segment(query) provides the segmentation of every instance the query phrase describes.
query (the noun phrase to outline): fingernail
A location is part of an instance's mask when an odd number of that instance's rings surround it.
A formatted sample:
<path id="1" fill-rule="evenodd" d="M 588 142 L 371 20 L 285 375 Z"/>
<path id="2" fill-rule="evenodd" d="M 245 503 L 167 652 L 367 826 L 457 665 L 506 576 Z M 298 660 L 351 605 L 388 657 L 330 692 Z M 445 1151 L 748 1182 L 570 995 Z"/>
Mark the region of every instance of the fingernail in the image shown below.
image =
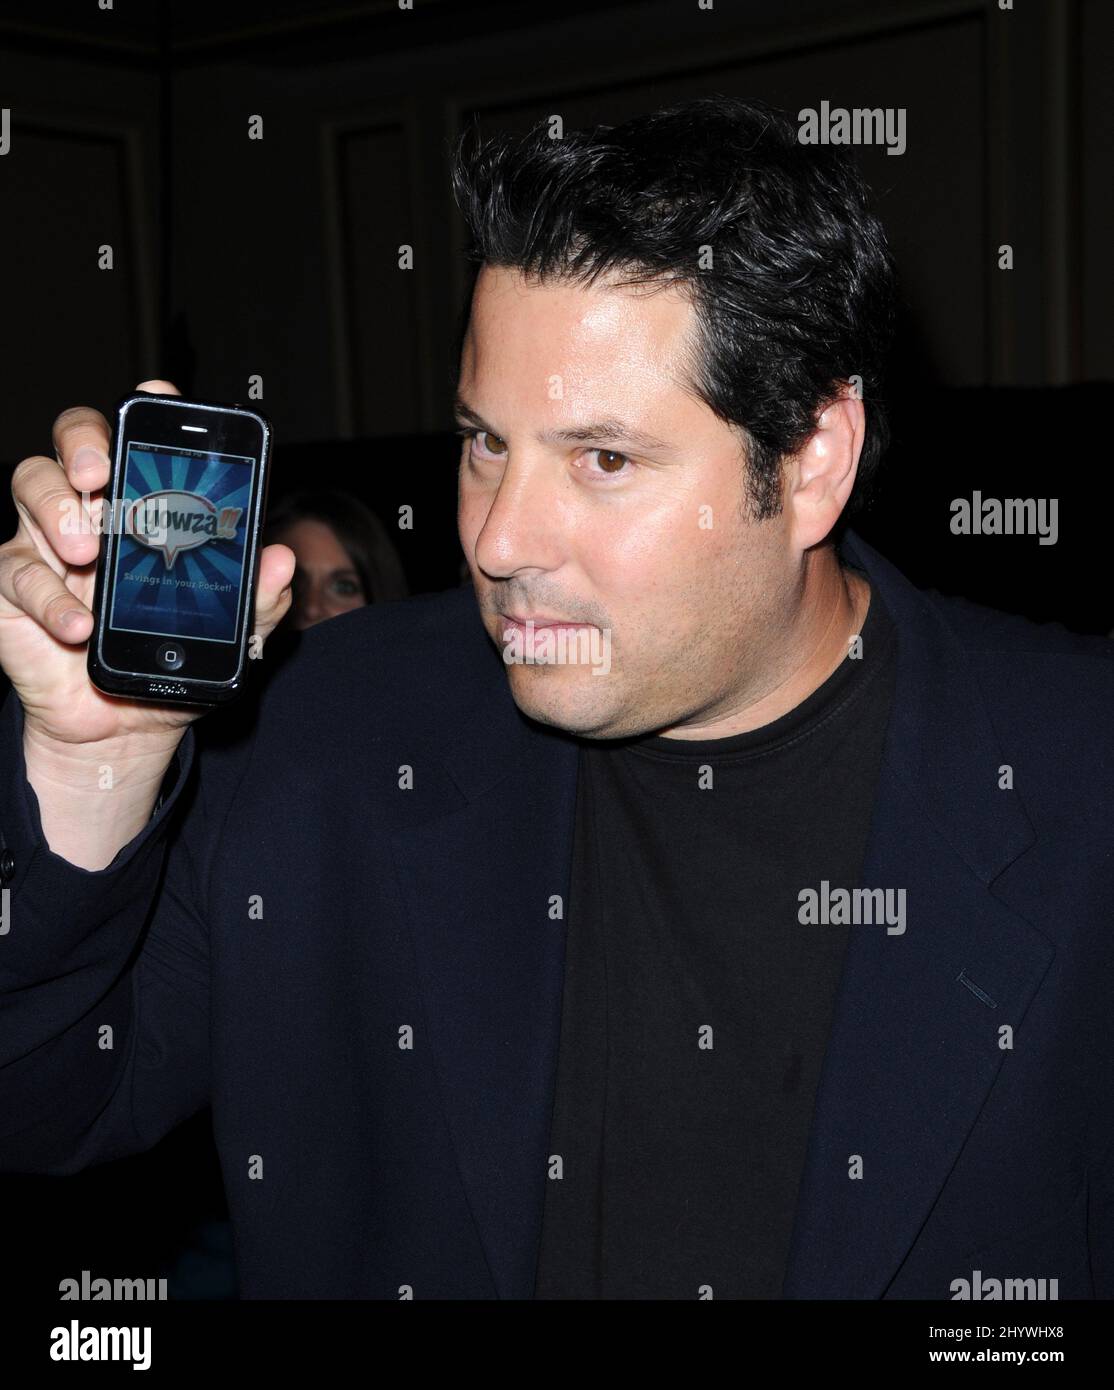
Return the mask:
<path id="1" fill-rule="evenodd" d="M 73 628 L 83 617 L 81 610 L 69 610 L 62 615 L 60 622 L 62 626 L 67 629 Z"/>
<path id="2" fill-rule="evenodd" d="M 75 454 L 73 462 L 73 471 L 75 475 L 91 474 L 94 470 L 103 471 L 108 465 L 107 456 L 92 446 L 82 446 Z"/>

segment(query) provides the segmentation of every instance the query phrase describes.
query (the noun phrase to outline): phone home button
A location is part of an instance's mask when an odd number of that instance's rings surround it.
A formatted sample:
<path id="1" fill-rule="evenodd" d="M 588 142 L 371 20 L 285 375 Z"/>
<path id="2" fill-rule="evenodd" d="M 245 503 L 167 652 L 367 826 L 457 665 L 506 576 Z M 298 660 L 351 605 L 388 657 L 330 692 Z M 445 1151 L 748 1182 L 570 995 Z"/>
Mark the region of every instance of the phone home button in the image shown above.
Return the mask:
<path id="1" fill-rule="evenodd" d="M 155 654 L 156 661 L 161 668 L 168 671 L 178 671 L 184 663 L 185 655 L 181 644 L 176 642 L 168 642 L 160 645 Z"/>

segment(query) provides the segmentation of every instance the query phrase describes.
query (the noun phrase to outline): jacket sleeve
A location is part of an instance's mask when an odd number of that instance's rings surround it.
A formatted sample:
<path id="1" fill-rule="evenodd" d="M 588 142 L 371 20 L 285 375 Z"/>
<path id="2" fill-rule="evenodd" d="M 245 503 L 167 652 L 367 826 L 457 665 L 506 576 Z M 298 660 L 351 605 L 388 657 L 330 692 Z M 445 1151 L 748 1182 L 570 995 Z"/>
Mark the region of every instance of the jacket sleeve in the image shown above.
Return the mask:
<path id="1" fill-rule="evenodd" d="M 205 776 L 193 726 L 184 735 L 167 778 L 177 774 L 147 825 L 102 870 L 83 870 L 52 852 L 43 837 L 36 795 L 27 780 L 22 748 L 23 711 L 12 692 L 0 712 L 0 878 L 7 893 L 0 929 L 0 1171 L 64 1175 L 104 1161 L 145 1150 L 209 1101 L 209 950 L 201 877 L 230 797 L 246 764 L 246 755 L 222 755 L 212 778 Z"/>

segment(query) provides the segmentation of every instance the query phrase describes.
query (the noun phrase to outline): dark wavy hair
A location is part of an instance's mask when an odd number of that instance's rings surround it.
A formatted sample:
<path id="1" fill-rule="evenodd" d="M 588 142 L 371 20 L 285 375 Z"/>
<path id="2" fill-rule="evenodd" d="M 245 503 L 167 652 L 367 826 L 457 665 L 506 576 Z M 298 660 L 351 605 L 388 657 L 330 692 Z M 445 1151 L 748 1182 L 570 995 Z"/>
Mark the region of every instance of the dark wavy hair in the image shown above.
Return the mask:
<path id="1" fill-rule="evenodd" d="M 881 387 L 895 317 L 896 277 L 885 234 L 857 165 L 841 147 L 801 144 L 792 118 L 767 104 L 715 95 L 693 100 L 626 121 L 551 138 L 547 121 L 520 135 L 499 134 L 484 142 L 475 123 L 464 129 L 452 152 L 451 187 L 466 222 L 471 278 L 457 338 L 458 362 L 476 277 L 482 264 L 519 269 L 530 278 L 590 284 L 602 275 L 620 284 L 675 283 L 690 295 L 698 324 L 689 385 L 717 416 L 742 432 L 748 464 L 747 491 L 755 520 L 780 511 L 781 461 L 801 448 L 816 428 L 817 416 L 853 377 L 866 409 L 866 432 L 849 511 L 861 504 L 890 439 Z"/>

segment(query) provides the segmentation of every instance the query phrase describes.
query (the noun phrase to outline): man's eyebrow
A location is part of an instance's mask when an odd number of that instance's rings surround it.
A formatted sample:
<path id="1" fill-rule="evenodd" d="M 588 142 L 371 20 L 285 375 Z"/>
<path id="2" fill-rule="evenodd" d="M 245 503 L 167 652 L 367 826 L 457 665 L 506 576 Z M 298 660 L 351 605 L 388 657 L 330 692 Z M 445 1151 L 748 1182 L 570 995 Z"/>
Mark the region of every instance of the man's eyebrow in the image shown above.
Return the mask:
<path id="1" fill-rule="evenodd" d="M 541 443 L 625 443 L 642 450 L 673 453 L 675 447 L 612 416 L 599 421 L 560 429 L 547 429 L 536 436 Z M 454 411 L 458 418 L 498 437 L 498 433 L 471 407 L 458 396 L 454 402 Z"/>

